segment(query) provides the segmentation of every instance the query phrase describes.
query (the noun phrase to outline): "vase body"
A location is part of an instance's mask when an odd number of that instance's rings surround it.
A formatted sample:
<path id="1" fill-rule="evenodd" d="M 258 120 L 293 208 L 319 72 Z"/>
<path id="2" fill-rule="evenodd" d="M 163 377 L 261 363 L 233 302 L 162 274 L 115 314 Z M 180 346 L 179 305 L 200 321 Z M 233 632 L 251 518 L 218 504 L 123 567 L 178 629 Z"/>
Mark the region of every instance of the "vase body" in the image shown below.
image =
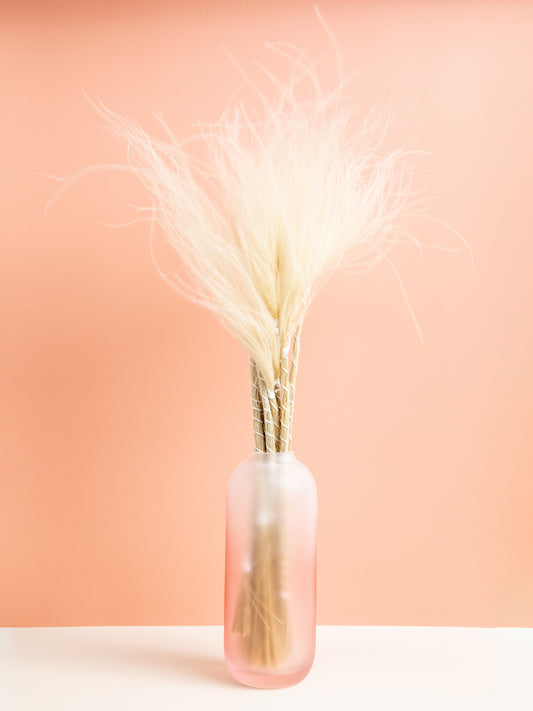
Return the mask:
<path id="1" fill-rule="evenodd" d="M 311 472 L 291 453 L 262 453 L 256 452 L 241 463 L 233 473 L 228 484 L 226 502 L 226 531 L 224 641 L 226 663 L 233 676 L 242 683 L 261 688 L 277 688 L 297 683 L 306 676 L 314 661 L 316 626 L 316 539 L 317 505 L 316 487 Z"/>

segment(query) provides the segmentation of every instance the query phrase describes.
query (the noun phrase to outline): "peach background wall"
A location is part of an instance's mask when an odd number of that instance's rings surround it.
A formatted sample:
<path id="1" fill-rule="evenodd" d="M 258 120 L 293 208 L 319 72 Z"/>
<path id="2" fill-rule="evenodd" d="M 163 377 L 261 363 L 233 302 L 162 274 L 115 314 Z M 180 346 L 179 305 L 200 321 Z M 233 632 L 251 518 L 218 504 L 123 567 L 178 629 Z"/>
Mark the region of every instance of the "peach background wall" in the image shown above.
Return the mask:
<path id="1" fill-rule="evenodd" d="M 74 186 L 44 217 L 43 209 L 56 185 L 38 172 L 66 175 L 86 165 L 125 159 L 121 147 L 101 129 L 80 89 L 155 130 L 151 110 L 159 111 L 183 138 L 191 133 L 191 122 L 216 118 L 240 79 L 222 44 L 248 69 L 263 40 L 291 41 L 319 52 L 326 42 L 309 2 L 219 2 L 4 0 L 0 12 L 0 192 L 2 227 L 0 242 L 0 625 L 211 624 L 222 622 L 225 483 L 252 445 L 247 356 L 211 316 L 176 296 L 159 278 L 150 259 L 147 224 L 113 230 L 102 223 L 127 220 L 146 196 L 129 175 L 93 174 Z M 432 211 L 463 233 L 476 255 L 473 263 L 466 254 L 398 248 L 393 255 L 426 341 L 421 347 L 393 273 L 386 266 L 358 278 L 339 274 L 318 297 L 305 323 L 296 403 L 295 450 L 315 474 L 319 495 L 319 622 L 328 624 L 533 625 L 533 432 L 533 198 L 533 4 L 525 2 L 391 2 L 322 2 L 319 6 L 339 42 L 347 66 L 358 72 L 350 91 L 363 108 L 395 100 L 398 118 L 390 139 L 432 152 L 416 180 L 435 196 Z M 427 243 L 459 244 L 440 224 L 427 222 L 419 236 Z M 162 262 L 170 256 L 158 245 Z"/>

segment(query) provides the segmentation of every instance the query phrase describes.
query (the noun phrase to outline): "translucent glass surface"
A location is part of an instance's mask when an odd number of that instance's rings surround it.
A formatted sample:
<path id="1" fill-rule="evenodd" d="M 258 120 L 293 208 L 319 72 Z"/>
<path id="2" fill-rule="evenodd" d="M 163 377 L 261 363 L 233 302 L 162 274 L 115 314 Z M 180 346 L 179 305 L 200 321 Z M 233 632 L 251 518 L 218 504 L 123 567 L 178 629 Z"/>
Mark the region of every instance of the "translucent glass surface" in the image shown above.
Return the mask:
<path id="1" fill-rule="evenodd" d="M 263 688 L 276 688 L 296 683 L 306 676 L 314 661 L 316 622 L 316 530 L 317 500 L 315 483 L 308 469 L 292 453 L 254 453 L 239 465 L 230 478 L 227 491 L 226 512 L 226 550 L 224 640 L 226 662 L 233 676 L 242 683 Z"/>

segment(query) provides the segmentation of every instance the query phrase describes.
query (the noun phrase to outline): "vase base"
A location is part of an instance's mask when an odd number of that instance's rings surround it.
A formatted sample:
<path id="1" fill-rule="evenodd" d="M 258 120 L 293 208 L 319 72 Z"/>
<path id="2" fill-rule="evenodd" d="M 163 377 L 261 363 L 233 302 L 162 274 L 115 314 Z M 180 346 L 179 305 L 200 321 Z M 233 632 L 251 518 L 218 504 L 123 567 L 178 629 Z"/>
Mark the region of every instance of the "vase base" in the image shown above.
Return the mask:
<path id="1" fill-rule="evenodd" d="M 244 669 L 230 665 L 226 662 L 231 675 L 239 682 L 247 686 L 264 689 L 269 689 L 282 688 L 292 686 L 303 680 L 309 672 L 311 667 L 290 673 L 271 671 L 273 672 Z"/>

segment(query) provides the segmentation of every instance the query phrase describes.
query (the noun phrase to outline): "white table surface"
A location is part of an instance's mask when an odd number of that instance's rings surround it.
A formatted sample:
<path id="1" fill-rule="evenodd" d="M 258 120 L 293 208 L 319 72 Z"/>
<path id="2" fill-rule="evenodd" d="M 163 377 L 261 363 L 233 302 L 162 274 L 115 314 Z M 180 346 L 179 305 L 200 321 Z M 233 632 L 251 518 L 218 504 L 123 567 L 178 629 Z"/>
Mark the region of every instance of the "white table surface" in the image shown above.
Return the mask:
<path id="1" fill-rule="evenodd" d="M 495 629 L 404 627 L 327 627 L 317 628 L 317 652 L 314 666 L 307 678 L 294 687 L 277 690 L 257 690 L 235 683 L 225 668 L 222 627 L 100 627 L 0 629 L 0 710 L 5 711 L 79 711 L 116 711 L 198 709 L 262 710 L 353 709 L 359 711 L 418 711 L 533 711 L 533 629 Z"/>

